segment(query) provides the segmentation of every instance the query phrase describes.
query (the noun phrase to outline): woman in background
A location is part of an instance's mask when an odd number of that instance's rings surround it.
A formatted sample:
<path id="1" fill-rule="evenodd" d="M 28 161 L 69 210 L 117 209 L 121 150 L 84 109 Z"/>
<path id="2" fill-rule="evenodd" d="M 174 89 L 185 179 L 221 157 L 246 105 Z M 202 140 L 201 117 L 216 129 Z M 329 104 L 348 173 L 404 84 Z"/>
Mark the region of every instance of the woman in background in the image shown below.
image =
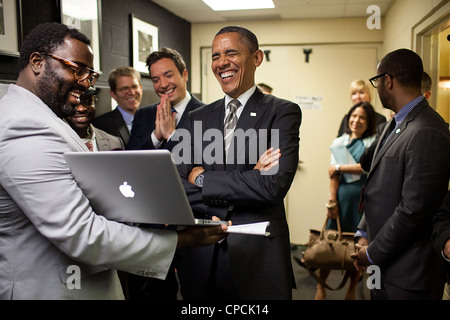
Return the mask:
<path id="1" fill-rule="evenodd" d="M 330 148 L 332 150 L 331 161 L 329 168 L 330 186 L 330 197 L 327 205 L 328 229 L 337 229 L 336 218 L 340 219 L 341 228 L 343 232 L 356 232 L 361 216 L 358 210 L 361 189 L 366 180 L 367 172 L 364 172 L 359 162 L 361 156 L 365 149 L 369 147 L 375 139 L 376 122 L 375 121 L 375 112 L 371 104 L 367 102 L 359 102 L 352 107 L 346 116 L 348 120 L 346 124 L 345 133 L 334 140 Z M 345 299 L 352 300 L 355 298 L 355 289 L 360 276 L 360 272 L 356 271 L 351 271 L 350 281 L 351 280 Z M 333 150 L 345 148 L 350 154 L 355 162 L 351 163 L 334 155 Z M 320 284 L 318 284 L 315 300 L 321 300 L 325 299 L 326 293 L 325 288 Z M 332 270 L 327 269 L 320 269 L 320 277 L 325 281 Z"/>

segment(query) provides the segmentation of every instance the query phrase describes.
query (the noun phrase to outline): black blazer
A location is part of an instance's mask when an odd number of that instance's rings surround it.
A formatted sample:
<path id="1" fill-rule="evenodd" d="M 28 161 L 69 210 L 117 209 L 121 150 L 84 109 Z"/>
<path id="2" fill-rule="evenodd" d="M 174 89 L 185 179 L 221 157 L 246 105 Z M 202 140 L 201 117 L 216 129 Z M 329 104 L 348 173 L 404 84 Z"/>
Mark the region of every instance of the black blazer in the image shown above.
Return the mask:
<path id="1" fill-rule="evenodd" d="M 440 257 L 447 270 L 447 281 L 450 282 L 450 262 L 444 260 L 441 254 L 445 244 L 450 237 L 450 189 L 447 193 L 446 197 L 434 220 L 434 224 L 432 237 L 433 239 L 435 250 Z"/>
<path id="2" fill-rule="evenodd" d="M 114 110 L 100 115 L 94 119 L 92 123 L 95 127 L 115 136 L 120 137 L 125 144 L 126 145 L 130 137 L 130 133 L 123 117 L 117 106 Z"/>
<path id="3" fill-rule="evenodd" d="M 240 298 L 245 299 L 291 299 L 292 288 L 295 287 L 290 254 L 290 241 L 283 200 L 291 185 L 297 169 L 299 156 L 299 130 L 301 122 L 301 109 L 297 104 L 269 95 L 265 95 L 257 89 L 247 102 L 237 124 L 236 131 L 242 129 L 249 134 L 239 148 L 235 145 L 235 163 L 224 165 L 223 160 L 223 136 L 217 141 L 210 141 L 204 138 L 206 130 L 213 129 L 210 133 L 219 132 L 223 134 L 224 110 L 224 98 L 190 113 L 186 123 L 186 128 L 192 136 L 192 150 L 204 152 L 206 157 L 210 153 L 217 158 L 214 163 L 206 162 L 204 156 L 199 163 L 206 171 L 202 190 L 187 182 L 187 175 L 193 166 L 192 162 L 179 167 L 181 177 L 195 214 L 215 215 L 222 219 L 231 219 L 235 225 L 265 221 L 270 221 L 269 237 L 238 234 L 230 234 L 227 239 L 230 256 L 232 276 Z M 186 299 L 203 299 L 213 259 L 214 246 L 184 250 L 182 267 L 179 271 L 182 294 Z M 253 169 L 260 155 L 272 145 L 281 149 L 280 163 L 274 174 L 264 175 Z M 207 148 L 213 144 L 220 145 L 221 150 L 215 150 L 216 154 Z M 261 147 L 257 154 L 250 156 L 249 150 L 257 146 Z"/>
<path id="4" fill-rule="evenodd" d="M 359 226 L 365 222 L 369 240 L 368 252 L 372 261 L 380 267 L 383 281 L 406 290 L 429 290 L 438 286 L 445 279 L 440 257 L 433 251 L 431 237 L 433 219 L 447 192 L 450 175 L 450 133 L 442 117 L 430 107 L 426 99 L 423 99 L 407 116 L 389 139 L 383 146 L 377 145 L 371 169 L 363 192 L 364 216 Z M 387 124 L 380 137 L 380 141 L 384 140 L 388 126 Z"/>
<path id="5" fill-rule="evenodd" d="M 137 110 L 133 121 L 133 125 L 130 139 L 127 144 L 127 149 L 132 150 L 155 149 L 151 138 L 151 134 L 155 129 L 155 125 L 157 106 L 159 104 L 155 104 L 143 107 L 142 107 Z M 180 120 L 177 125 L 177 128 L 183 127 L 184 122 L 189 112 L 198 108 L 205 104 L 191 94 L 191 99 L 187 105 Z M 170 150 L 174 147 L 174 141 L 168 141 L 163 144 L 162 148 Z"/>

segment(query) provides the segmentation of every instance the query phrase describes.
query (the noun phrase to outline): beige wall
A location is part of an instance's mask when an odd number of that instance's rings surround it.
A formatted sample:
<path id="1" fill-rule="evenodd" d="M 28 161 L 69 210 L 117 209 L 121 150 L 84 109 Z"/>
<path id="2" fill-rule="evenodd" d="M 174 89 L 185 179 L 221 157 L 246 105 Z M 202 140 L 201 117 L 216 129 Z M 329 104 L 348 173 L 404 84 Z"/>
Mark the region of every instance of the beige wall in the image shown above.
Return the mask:
<path id="1" fill-rule="evenodd" d="M 382 21 L 381 30 L 369 30 L 366 26 L 366 18 L 303 20 L 273 21 L 237 21 L 232 24 L 247 27 L 257 35 L 261 46 L 286 45 L 324 45 L 331 48 L 346 48 L 367 46 L 376 48 L 376 59 L 381 59 L 385 53 L 402 47 L 411 48 L 411 28 L 440 2 L 435 0 L 396 0 L 386 16 Z M 305 140 L 314 138 L 314 136 L 302 136 L 306 130 L 314 130 L 313 118 L 309 117 L 308 112 L 304 112 L 300 143 L 301 153 L 300 157 L 307 160 L 304 166 L 300 167 L 287 198 L 288 219 L 291 232 L 291 242 L 296 243 L 305 243 L 308 239 L 308 228 L 321 228 L 325 217 L 325 209 L 324 204 L 328 196 L 328 179 L 326 175 L 327 164 L 329 160 L 328 146 L 336 134 L 337 126 L 340 120 L 335 111 L 328 112 L 325 104 L 319 117 L 314 118 L 317 123 L 316 135 L 324 138 L 320 146 Z M 207 74 L 209 70 L 202 70 L 201 59 L 202 48 L 210 46 L 215 33 L 225 24 L 221 23 L 192 24 L 192 62 L 190 79 L 193 93 L 201 93 L 201 72 Z M 329 77 L 330 65 L 319 71 L 323 74 L 322 82 L 318 82 L 314 91 L 321 92 L 322 86 L 330 86 L 341 85 L 344 91 L 348 89 L 349 80 L 344 77 L 344 83 L 339 83 L 340 77 Z M 342 113 L 350 107 L 350 101 L 347 93 L 336 96 L 333 105 L 341 107 Z M 275 88 L 283 86 L 284 74 L 275 75 L 271 77 L 269 84 Z M 304 150 L 309 144 L 320 150 L 317 154 L 321 161 L 314 161 L 314 154 L 310 153 L 303 155 Z M 355 60 L 350 57 L 346 60 L 337 62 L 345 71 L 345 66 L 352 66 Z M 376 73 L 376 62 L 374 62 L 371 74 L 366 70 L 362 76 L 366 79 Z M 378 111 L 388 115 L 388 111 L 383 111 L 376 97 L 373 103 Z M 319 122 L 321 118 L 330 121 L 331 125 L 324 125 Z M 280 97 L 292 100 L 292 96 L 282 96 L 286 91 L 280 90 Z M 299 77 L 308 77 L 307 73 Z"/>

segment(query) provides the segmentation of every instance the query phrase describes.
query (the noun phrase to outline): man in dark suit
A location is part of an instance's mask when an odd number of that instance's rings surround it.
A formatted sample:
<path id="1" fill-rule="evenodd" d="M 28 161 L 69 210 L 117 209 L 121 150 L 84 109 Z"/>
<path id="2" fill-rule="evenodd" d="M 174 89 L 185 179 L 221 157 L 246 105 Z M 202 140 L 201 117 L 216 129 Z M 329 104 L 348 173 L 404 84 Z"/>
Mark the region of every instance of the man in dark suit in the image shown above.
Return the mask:
<path id="1" fill-rule="evenodd" d="M 432 236 L 434 244 L 435 249 L 438 254 L 441 258 L 442 264 L 443 262 L 447 272 L 447 284 L 445 288 L 443 300 L 450 300 L 450 285 L 449 287 L 450 279 L 450 189 L 447 193 L 446 197 L 434 220 L 433 232 Z"/>
<path id="2" fill-rule="evenodd" d="M 421 93 L 421 82 L 423 70 L 421 58 L 415 52 L 405 49 L 400 49 L 390 53 L 383 58 L 378 67 L 378 75 L 369 80 L 377 89 L 383 106 L 395 112 L 394 118 L 387 124 L 380 137 L 363 193 L 361 205 L 364 215 L 357 236 L 364 236 L 358 241 L 365 242 L 364 232 L 367 232 L 368 245 L 359 246 L 359 251 L 353 255 L 356 265 L 361 266 L 377 265 L 380 269 L 381 288 L 371 290 L 372 299 L 441 299 L 445 275 L 439 256 L 433 251 L 431 237 L 432 221 L 447 192 L 450 173 L 450 133 L 442 117 L 431 108 L 426 99 Z"/>
<path id="3" fill-rule="evenodd" d="M 135 114 L 130 139 L 127 145 L 127 149 L 135 150 L 152 149 L 166 149 L 171 150 L 176 143 L 170 139 L 176 128 L 182 126 L 188 113 L 204 104 L 187 91 L 186 86 L 188 75 L 184 59 L 176 50 L 168 48 L 163 48 L 150 54 L 146 61 L 155 91 L 161 98 L 160 103 L 139 108 Z M 178 286 L 174 267 L 172 266 L 165 280 L 151 279 L 130 274 L 127 277 L 128 291 L 127 295 L 130 300 L 177 300 Z"/>
<path id="4" fill-rule="evenodd" d="M 114 110 L 100 115 L 93 120 L 93 124 L 94 126 L 122 139 L 126 145 L 129 140 L 132 128 L 134 116 L 141 103 L 143 91 L 141 83 L 141 77 L 139 72 L 133 68 L 128 66 L 121 66 L 110 72 L 108 81 L 109 83 L 111 96 L 118 104 Z"/>
<path id="5" fill-rule="evenodd" d="M 182 127 L 188 113 L 204 104 L 186 90 L 186 84 L 188 80 L 188 74 L 183 57 L 175 50 L 168 48 L 163 48 L 150 54 L 146 61 L 155 91 L 161 98 L 161 103 L 139 108 L 135 115 L 130 139 L 127 145 L 127 149 L 172 149 L 175 143 L 169 139 L 177 127 Z"/>
<path id="6" fill-rule="evenodd" d="M 289 189 L 297 169 L 299 154 L 299 129 L 301 122 L 301 110 L 297 104 L 263 93 L 255 87 L 255 71 L 263 60 L 263 52 L 259 50 L 256 36 L 246 28 L 230 26 L 222 28 L 215 36 L 212 47 L 212 69 L 226 97 L 191 112 L 186 122 L 186 128 L 191 140 L 191 158 L 178 166 L 190 202 L 196 215 L 215 215 L 224 220 L 231 220 L 236 225 L 266 221 L 270 222 L 268 237 L 242 234 L 230 234 L 227 240 L 200 250 L 187 250 L 180 252 L 182 259 L 178 269 L 183 299 L 291 299 L 292 289 L 295 285 L 290 256 L 290 241 L 283 200 Z M 282 150 L 278 165 L 264 174 L 257 168 L 258 157 L 271 147 Z M 177 145 L 172 152 L 176 158 L 184 142 Z M 228 138 L 233 136 L 235 140 L 230 143 Z M 237 122 L 234 132 L 231 124 Z M 251 153 L 258 147 L 258 152 Z"/>

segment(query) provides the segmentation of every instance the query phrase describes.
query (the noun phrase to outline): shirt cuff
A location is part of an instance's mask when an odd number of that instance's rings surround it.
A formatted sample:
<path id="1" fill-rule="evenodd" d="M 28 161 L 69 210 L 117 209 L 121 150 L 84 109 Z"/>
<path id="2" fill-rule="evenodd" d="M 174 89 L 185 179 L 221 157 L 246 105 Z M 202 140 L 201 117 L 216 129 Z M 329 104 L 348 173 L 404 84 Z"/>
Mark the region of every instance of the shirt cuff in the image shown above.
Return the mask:
<path id="1" fill-rule="evenodd" d="M 369 253 L 367 248 L 366 252 L 366 256 L 371 265 L 374 265 L 374 263 L 370 258 Z"/>
<path id="2" fill-rule="evenodd" d="M 162 142 L 159 141 L 156 137 L 154 133 L 154 130 L 151 135 L 151 139 L 153 144 L 156 149 L 159 149 L 161 147 L 162 143 Z"/>
<path id="3" fill-rule="evenodd" d="M 354 238 L 356 239 L 360 237 L 362 237 L 368 239 L 368 235 L 367 235 L 366 231 L 365 231 L 361 229 L 357 229 L 356 234 L 355 232 Z"/>

